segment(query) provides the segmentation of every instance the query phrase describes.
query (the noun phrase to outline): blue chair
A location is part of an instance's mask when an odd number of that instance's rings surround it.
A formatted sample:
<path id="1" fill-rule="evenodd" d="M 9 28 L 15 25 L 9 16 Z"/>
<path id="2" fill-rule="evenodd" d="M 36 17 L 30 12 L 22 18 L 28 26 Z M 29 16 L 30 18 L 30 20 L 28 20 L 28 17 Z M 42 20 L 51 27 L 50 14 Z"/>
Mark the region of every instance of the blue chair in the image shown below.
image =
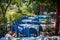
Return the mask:
<path id="1" fill-rule="evenodd" d="M 36 29 L 32 28 L 29 29 L 31 35 L 32 34 L 36 34 L 34 35 L 38 36 L 38 33 Z"/>
<path id="2" fill-rule="evenodd" d="M 36 21 L 38 22 L 31 22 L 31 24 L 40 25 L 40 22 Z"/>
<path id="3" fill-rule="evenodd" d="M 15 31 L 17 35 L 18 38 L 18 31 L 19 33 L 18 29 L 18 25 L 14 24 L 16 25 L 13 25 L 12 29 L 11 27 L 11 31 Z"/>
<path id="4" fill-rule="evenodd" d="M 42 32 L 43 32 L 43 30 L 42 26 L 39 26 L 39 31 Z"/>
<path id="5" fill-rule="evenodd" d="M 27 35 L 24 37 L 30 37 L 29 28 L 25 28 L 22 32 L 23 35 Z"/>

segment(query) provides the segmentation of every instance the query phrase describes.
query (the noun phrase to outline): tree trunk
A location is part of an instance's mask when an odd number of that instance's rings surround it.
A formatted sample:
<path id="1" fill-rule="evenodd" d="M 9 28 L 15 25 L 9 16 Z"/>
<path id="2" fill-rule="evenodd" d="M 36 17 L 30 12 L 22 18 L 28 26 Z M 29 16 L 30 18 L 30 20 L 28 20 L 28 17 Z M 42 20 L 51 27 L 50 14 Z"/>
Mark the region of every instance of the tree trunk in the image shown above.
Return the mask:
<path id="1" fill-rule="evenodd" d="M 3 16 L 4 18 L 6 13 L 4 12 L 3 12 L 2 16 L 3 14 Z"/>
<path id="2" fill-rule="evenodd" d="M 59 24 L 58 17 L 59 19 L 59 0 L 56 0 L 56 31 L 55 29 L 56 36 L 58 34 L 58 30 Z"/>

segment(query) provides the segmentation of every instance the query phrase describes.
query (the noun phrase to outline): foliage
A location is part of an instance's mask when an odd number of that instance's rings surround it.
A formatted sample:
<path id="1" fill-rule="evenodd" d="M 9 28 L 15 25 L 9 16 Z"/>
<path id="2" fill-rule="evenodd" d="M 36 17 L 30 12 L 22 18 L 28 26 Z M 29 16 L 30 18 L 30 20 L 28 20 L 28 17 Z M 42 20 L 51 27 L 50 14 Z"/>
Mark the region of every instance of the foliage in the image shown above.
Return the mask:
<path id="1" fill-rule="evenodd" d="M 6 13 L 6 12 L 11 3 L 12 0 L 0 0 L 0 13 L 4 14 L 3 15 L 4 18 Z"/>
<path id="2" fill-rule="evenodd" d="M 47 0 L 46 4 L 47 12 L 55 12 L 56 10 L 56 0 Z"/>
<path id="3" fill-rule="evenodd" d="M 7 22 L 5 21 L 7 21 L 5 17 L 0 16 L 0 23 L 1 25 L 5 23 Z M 5 19 L 5 20 L 4 21 L 4 19 Z"/>
<path id="4" fill-rule="evenodd" d="M 0 12 L 4 13 L 3 14 L 4 16 L 8 8 L 11 4 L 14 5 L 12 4 L 16 4 L 18 8 L 18 11 L 21 12 L 21 8 L 24 4 L 28 7 L 25 9 L 31 13 L 34 13 L 38 15 L 40 14 L 40 7 L 39 9 L 40 5 L 41 4 L 42 4 L 46 6 L 46 8 L 47 12 L 52 11 L 54 11 L 56 7 L 55 8 L 56 5 L 55 0 L 51 1 L 53 0 L 7 0 L 9 1 L 5 0 L 0 0 Z M 51 6 L 52 6 L 52 7 L 51 8 Z"/>
<path id="5" fill-rule="evenodd" d="M 39 9 L 38 5 L 39 7 L 41 3 L 42 4 L 46 6 L 46 10 L 49 12 L 50 11 L 54 11 L 56 7 L 54 6 L 56 6 L 56 2 L 55 1 L 57 0 L 0 0 L 0 12 L 4 13 L 4 16 L 9 6 L 12 4 L 12 5 L 15 4 L 17 5 L 19 12 L 20 10 L 21 12 L 20 7 L 22 7 L 24 3 L 25 5 L 26 3 L 27 9 L 29 12 L 38 14 L 40 12 L 38 11 Z M 52 7 L 51 8 L 51 6 L 52 6 Z"/>

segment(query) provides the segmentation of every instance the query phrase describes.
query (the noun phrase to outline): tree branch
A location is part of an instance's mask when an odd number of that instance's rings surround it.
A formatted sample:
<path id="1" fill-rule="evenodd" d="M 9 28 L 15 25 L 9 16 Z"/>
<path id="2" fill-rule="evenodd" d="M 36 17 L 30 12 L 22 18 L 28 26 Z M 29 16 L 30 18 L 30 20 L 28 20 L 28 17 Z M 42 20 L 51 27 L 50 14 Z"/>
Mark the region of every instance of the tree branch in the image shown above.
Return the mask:
<path id="1" fill-rule="evenodd" d="M 1 11 L 2 13 L 3 11 L 3 5 L 0 5 Z"/>
<path id="2" fill-rule="evenodd" d="M 12 0 L 10 0 L 10 1 L 7 6 L 5 10 L 5 14 L 8 8 L 11 3 Z"/>

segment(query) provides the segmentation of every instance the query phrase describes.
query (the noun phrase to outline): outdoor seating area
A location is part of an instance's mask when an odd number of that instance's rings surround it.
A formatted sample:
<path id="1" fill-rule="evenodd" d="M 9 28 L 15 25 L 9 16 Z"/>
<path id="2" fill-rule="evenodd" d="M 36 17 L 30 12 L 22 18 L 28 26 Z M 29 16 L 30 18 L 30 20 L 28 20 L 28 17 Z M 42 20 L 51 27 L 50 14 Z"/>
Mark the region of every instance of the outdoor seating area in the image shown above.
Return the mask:
<path id="1" fill-rule="evenodd" d="M 30 36 L 33 35 L 37 37 L 38 35 L 39 37 L 39 33 L 42 32 L 43 32 L 42 25 L 41 27 L 40 22 L 38 18 L 36 18 L 32 17 L 32 18 L 25 16 L 25 17 L 17 19 L 18 21 L 19 22 L 15 22 L 14 20 L 13 25 L 11 29 L 11 30 L 16 32 L 18 36 L 18 32 L 19 33 L 23 35 L 24 38 L 24 36 L 28 37 L 32 37 Z"/>
<path id="2" fill-rule="evenodd" d="M 13 34 L 15 34 L 14 37 L 12 37 L 11 39 L 14 39 L 14 40 L 45 40 L 45 39 L 56 39 L 54 37 L 53 38 L 49 36 L 50 34 L 44 34 L 44 32 L 45 30 L 43 30 L 43 27 L 41 26 L 40 17 L 41 19 L 46 20 L 46 17 L 45 16 L 33 16 L 34 17 L 24 16 L 23 18 L 19 18 L 13 21 L 12 23 L 14 24 L 10 28 L 8 28 L 9 29 L 9 31 L 13 32 Z M 9 38 L 8 37 L 2 37 L 2 38 L 0 38 L 0 40 L 8 40 Z M 59 37 L 57 38 L 58 39 L 60 40 Z M 48 27 L 47 30 L 48 30 Z M 47 36 L 48 36 L 48 37 Z M 49 37 L 49 38 L 48 37 Z"/>
<path id="3" fill-rule="evenodd" d="M 60 1 L 58 0 L 0 0 L 0 40 L 60 40 L 60 3 L 59 5 Z"/>

